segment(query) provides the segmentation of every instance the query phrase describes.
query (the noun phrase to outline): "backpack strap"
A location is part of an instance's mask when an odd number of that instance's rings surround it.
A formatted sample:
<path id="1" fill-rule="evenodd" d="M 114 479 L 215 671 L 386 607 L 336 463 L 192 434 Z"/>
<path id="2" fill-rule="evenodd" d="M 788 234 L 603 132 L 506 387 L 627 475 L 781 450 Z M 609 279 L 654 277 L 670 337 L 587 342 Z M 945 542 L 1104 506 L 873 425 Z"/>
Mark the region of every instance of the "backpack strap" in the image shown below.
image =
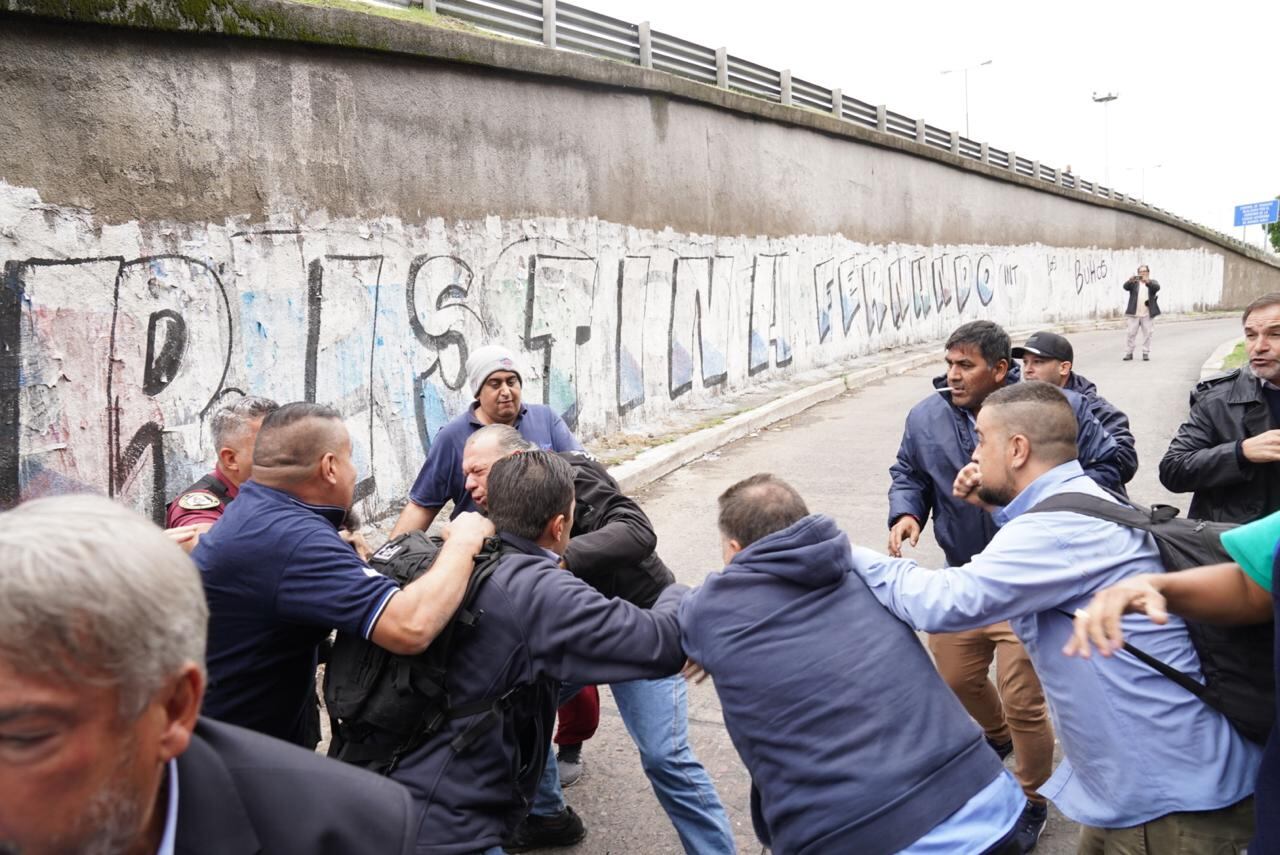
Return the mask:
<path id="1" fill-rule="evenodd" d="M 1122 649 L 1143 663 L 1188 691 L 1215 709 L 1218 709 L 1205 695 L 1208 686 L 1199 682 L 1186 673 L 1175 668 L 1126 641 L 1122 644 Z M 1070 612 L 1063 609 L 1056 609 L 1057 612 L 1073 620 L 1075 616 Z"/>
<path id="2" fill-rule="evenodd" d="M 1026 513 L 1049 512 L 1071 512 L 1150 532 L 1154 524 L 1165 521 L 1163 505 L 1158 509 L 1160 513 L 1123 499 L 1122 505 L 1091 494 L 1075 492 L 1054 494 L 1041 501 L 1026 511 Z"/>

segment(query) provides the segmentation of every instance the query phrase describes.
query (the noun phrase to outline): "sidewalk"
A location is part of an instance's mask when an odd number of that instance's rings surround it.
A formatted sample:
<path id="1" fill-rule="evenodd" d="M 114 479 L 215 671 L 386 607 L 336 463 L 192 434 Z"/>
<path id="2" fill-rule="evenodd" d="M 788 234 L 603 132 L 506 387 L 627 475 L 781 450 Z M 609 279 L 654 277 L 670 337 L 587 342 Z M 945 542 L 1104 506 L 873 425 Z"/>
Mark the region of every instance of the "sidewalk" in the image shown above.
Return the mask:
<path id="1" fill-rule="evenodd" d="M 937 361 L 941 372 L 941 340 L 906 348 L 885 350 L 779 380 L 764 382 L 731 397 L 717 398 L 704 407 L 686 409 L 672 414 L 668 420 L 645 434 L 613 434 L 588 443 L 588 449 L 607 465 L 624 492 L 632 492 L 727 444 L 847 392 Z M 1122 317 L 1072 323 L 1051 328 L 1065 334 L 1125 327 Z M 1232 311 L 1162 316 L 1162 324 L 1184 322 L 1231 316 Z M 1008 329 L 1015 346 L 1042 326 Z M 1220 365 L 1222 357 L 1215 353 L 1206 366 L 1216 357 Z"/>

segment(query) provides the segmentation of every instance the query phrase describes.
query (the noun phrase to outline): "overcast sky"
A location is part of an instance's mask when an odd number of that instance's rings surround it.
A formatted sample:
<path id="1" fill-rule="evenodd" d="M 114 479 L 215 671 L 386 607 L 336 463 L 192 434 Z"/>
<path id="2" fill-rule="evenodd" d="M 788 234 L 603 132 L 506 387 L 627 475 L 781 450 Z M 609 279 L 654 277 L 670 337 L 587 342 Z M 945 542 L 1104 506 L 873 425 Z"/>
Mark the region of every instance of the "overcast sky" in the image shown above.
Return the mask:
<path id="1" fill-rule="evenodd" d="M 576 0 L 579 5 L 632 22 L 647 20 L 656 29 L 777 69 L 790 68 L 796 76 L 963 134 L 965 122 L 964 74 L 940 72 L 992 60 L 992 64 L 969 72 L 969 136 L 1102 183 L 1109 168 L 1112 186 L 1203 224 L 1239 237 L 1233 222 L 1233 206 L 1280 196 L 1280 0 L 1226 0 L 1207 4 L 1118 0 L 1074 3 L 978 2 L 965 3 L 903 0 L 863 3 L 810 0 Z M 1094 92 L 1120 94 L 1107 108 L 1091 100 Z M 1110 109 L 1110 154 L 1106 155 L 1103 113 Z M 1247 238 L 1261 244 L 1261 227 L 1252 226 Z"/>

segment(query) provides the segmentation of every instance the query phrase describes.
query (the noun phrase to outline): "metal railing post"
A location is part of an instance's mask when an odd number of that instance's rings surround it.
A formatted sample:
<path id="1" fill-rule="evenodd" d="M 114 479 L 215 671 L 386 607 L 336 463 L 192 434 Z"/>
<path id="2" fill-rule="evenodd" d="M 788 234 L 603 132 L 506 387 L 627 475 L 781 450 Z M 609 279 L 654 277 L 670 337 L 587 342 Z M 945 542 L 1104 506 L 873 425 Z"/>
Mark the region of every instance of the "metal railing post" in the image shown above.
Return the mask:
<path id="1" fill-rule="evenodd" d="M 917 143 L 924 144 L 926 140 L 926 121 L 919 117 L 916 121 L 915 138 Z"/>
<path id="2" fill-rule="evenodd" d="M 650 24 L 647 20 L 638 24 L 639 56 L 640 66 L 644 68 L 652 68 L 652 48 Z"/>
<path id="3" fill-rule="evenodd" d="M 780 100 L 782 105 L 787 106 L 792 106 L 792 72 L 788 69 L 780 71 Z"/>
<path id="4" fill-rule="evenodd" d="M 1017 173 L 1017 159 L 1016 152 L 1012 150 L 1008 152 L 1008 169 L 1013 172 Z"/>
<path id="5" fill-rule="evenodd" d="M 884 105 L 878 105 L 876 108 L 876 116 L 877 130 L 882 133 L 887 133 L 887 107 Z"/>
<path id="6" fill-rule="evenodd" d="M 1040 162 L 1036 159 L 1033 163 L 1033 176 L 1036 180 L 1040 180 L 1041 176 L 1040 166 Z"/>
<path id="7" fill-rule="evenodd" d="M 556 0 L 542 0 L 543 20 L 543 41 L 545 46 L 551 48 L 556 48 Z"/>
<path id="8" fill-rule="evenodd" d="M 950 149 L 951 153 L 958 155 L 960 154 L 960 134 L 954 130 L 950 136 Z"/>
<path id="9" fill-rule="evenodd" d="M 985 142 L 980 144 L 980 161 L 985 164 L 990 164 L 990 157 L 989 144 Z"/>
<path id="10" fill-rule="evenodd" d="M 843 101 L 843 93 L 840 88 L 832 89 L 831 100 L 831 111 L 833 116 L 837 118 L 843 118 L 843 113 L 842 109 Z"/>
<path id="11" fill-rule="evenodd" d="M 728 88 L 728 77 L 727 48 L 721 47 L 716 50 L 716 86 L 723 88 Z"/>

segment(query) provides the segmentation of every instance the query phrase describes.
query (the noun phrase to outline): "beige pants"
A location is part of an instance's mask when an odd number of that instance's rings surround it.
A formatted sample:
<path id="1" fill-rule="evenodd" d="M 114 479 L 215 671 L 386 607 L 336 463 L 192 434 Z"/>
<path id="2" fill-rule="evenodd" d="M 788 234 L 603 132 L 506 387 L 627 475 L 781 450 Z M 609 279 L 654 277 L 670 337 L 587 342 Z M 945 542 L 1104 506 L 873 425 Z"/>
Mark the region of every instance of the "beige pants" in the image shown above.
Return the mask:
<path id="1" fill-rule="evenodd" d="M 984 730 L 988 739 L 995 743 L 1014 742 L 1015 775 L 1028 798 L 1042 804 L 1045 800 L 1035 792 L 1051 775 L 1053 763 L 1054 737 L 1041 685 L 1026 651 L 1006 621 L 983 628 L 957 633 L 929 635 L 929 645 L 939 672 L 969 713 Z M 994 658 L 999 689 L 987 677 Z"/>
<path id="2" fill-rule="evenodd" d="M 1236 804 L 1219 810 L 1172 813 L 1138 826 L 1114 829 L 1103 829 L 1086 826 L 1082 827 L 1077 855 L 1236 855 L 1245 851 L 1254 833 L 1254 802 L 1252 796 Z"/>
<path id="3" fill-rule="evenodd" d="M 1144 355 L 1150 354 L 1153 331 L 1153 319 L 1149 315 L 1145 316 L 1127 316 L 1126 355 L 1133 355 L 1137 337 L 1140 330 L 1143 336 L 1143 351 Z"/>

